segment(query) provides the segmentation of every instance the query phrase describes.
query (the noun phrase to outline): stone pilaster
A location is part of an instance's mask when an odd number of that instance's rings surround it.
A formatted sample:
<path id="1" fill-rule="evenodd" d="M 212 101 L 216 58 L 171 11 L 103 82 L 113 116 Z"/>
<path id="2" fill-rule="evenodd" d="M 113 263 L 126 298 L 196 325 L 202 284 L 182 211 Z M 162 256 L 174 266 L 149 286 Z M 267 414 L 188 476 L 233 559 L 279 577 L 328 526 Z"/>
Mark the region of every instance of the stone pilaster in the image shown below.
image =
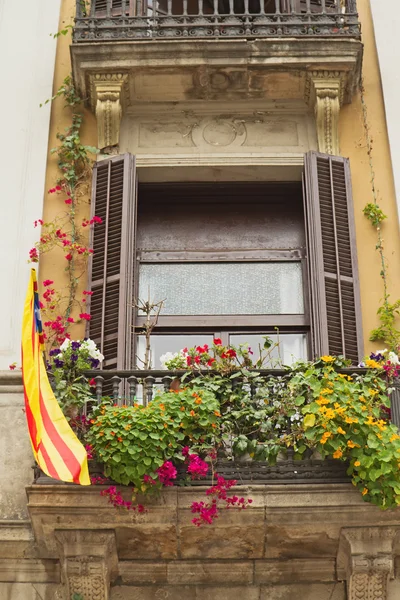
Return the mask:
<path id="1" fill-rule="evenodd" d="M 93 112 L 96 114 L 98 135 L 98 146 L 101 150 L 105 148 L 119 146 L 119 141 L 120 126 L 123 108 L 127 95 L 127 74 L 117 73 L 108 73 L 104 74 L 98 73 L 90 77 L 90 100 Z"/>
<path id="2" fill-rule="evenodd" d="M 315 115 L 319 151 L 324 153 L 336 155 L 340 154 L 338 125 L 340 110 L 343 102 L 345 82 L 344 81 L 345 77 L 343 73 L 339 71 L 312 71 L 307 74 L 307 81 L 305 95 L 305 99 L 308 104 L 313 107 Z"/>
<path id="3" fill-rule="evenodd" d="M 110 584 L 117 574 L 118 562 L 114 531 L 74 530 L 56 530 L 55 535 L 59 551 L 63 584 L 65 588 L 65 600 L 70 599 L 75 594 L 79 594 L 86 600 L 110 600 Z"/>
<path id="4" fill-rule="evenodd" d="M 394 543 L 399 534 L 395 528 L 385 527 L 360 527 L 343 529 L 339 547 L 338 560 L 338 577 L 347 580 L 348 600 L 388 600 L 388 581 L 393 576 L 394 560 Z"/>

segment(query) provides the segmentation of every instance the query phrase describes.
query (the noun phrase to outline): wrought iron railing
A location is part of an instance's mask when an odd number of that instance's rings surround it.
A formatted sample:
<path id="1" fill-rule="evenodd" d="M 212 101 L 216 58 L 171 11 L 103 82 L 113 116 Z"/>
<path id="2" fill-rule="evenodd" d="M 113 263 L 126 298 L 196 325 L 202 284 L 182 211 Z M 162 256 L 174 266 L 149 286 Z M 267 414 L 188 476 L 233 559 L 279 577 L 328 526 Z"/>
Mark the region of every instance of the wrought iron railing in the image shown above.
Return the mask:
<path id="1" fill-rule="evenodd" d="M 94 380 L 96 400 L 100 403 L 105 395 L 112 398 L 117 405 L 132 405 L 137 402 L 146 406 L 151 401 L 157 392 L 168 391 L 176 385 L 175 389 L 179 388 L 181 378 L 185 376 L 186 383 L 192 377 L 199 376 L 201 371 L 188 376 L 187 371 L 145 370 L 119 371 L 115 370 L 93 370 L 86 373 L 87 377 Z M 246 379 L 251 398 L 255 397 L 261 384 L 271 377 L 280 378 L 284 383 L 290 376 L 290 372 L 284 369 L 259 369 L 250 371 L 260 376 L 254 381 L 250 378 Z M 400 379 L 396 379 L 391 389 L 391 421 L 400 428 Z M 360 367 L 348 367 L 338 371 L 350 375 L 363 375 L 367 369 Z M 232 379 L 232 387 L 243 385 L 243 378 L 239 377 Z M 208 371 L 204 374 L 211 375 L 212 371 Z"/>
<path id="2" fill-rule="evenodd" d="M 90 9 L 85 8 L 87 4 L 81 0 L 77 0 L 76 16 L 73 39 L 75 43 L 91 41 L 111 41 L 189 38 L 222 38 L 226 37 L 241 38 L 291 37 L 360 37 L 360 27 L 357 13 L 356 0 L 92 0 Z"/>

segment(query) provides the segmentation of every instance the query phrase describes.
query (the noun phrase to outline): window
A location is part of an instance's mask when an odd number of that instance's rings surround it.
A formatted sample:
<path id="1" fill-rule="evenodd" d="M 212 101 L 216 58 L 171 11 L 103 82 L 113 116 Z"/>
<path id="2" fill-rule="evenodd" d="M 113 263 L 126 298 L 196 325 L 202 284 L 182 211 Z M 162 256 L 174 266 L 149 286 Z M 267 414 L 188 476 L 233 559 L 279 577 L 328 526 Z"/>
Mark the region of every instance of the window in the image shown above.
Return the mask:
<path id="1" fill-rule="evenodd" d="M 156 367 L 159 355 L 195 343 L 208 343 L 214 335 L 234 344 L 247 340 L 256 345 L 263 334 L 276 334 L 274 327 L 278 327 L 281 351 L 284 361 L 313 355 L 342 354 L 356 362 L 362 355 L 359 297 L 349 167 L 347 159 L 311 152 L 306 155 L 303 186 L 292 184 L 149 185 L 140 186 L 137 194 L 134 157 L 126 155 L 97 162 L 94 172 L 92 211 L 103 219 L 103 225 L 94 230 L 93 247 L 95 252 L 91 264 L 91 318 L 88 333 L 99 345 L 106 358 L 104 368 L 132 368 L 135 364 L 135 354 L 142 352 L 140 338 L 135 348 L 134 326 L 140 326 L 143 316 L 133 310 L 134 298 L 149 295 L 156 300 L 167 299 L 152 340 Z"/>
<path id="2" fill-rule="evenodd" d="M 136 297 L 153 302 L 165 300 L 152 338 L 153 364 L 160 366 L 158 357 L 168 351 L 177 351 L 183 347 L 198 344 L 196 337 L 203 338 L 206 334 L 208 344 L 214 336 L 222 339 L 225 344 L 232 342 L 232 333 L 240 333 L 242 339 L 252 334 L 257 336 L 257 348 L 262 334 L 274 334 L 279 327 L 279 344 L 288 362 L 307 357 L 306 344 L 299 344 L 300 354 L 290 355 L 288 337 L 298 333 L 300 339 L 306 338 L 309 331 L 309 317 L 305 301 L 307 278 L 305 266 L 305 239 L 301 184 L 198 183 L 194 184 L 139 184 L 136 241 Z M 141 361 L 144 353 L 142 339 L 138 336 L 136 353 Z M 145 317 L 139 312 L 134 318 L 138 328 L 143 322 Z M 182 342 L 180 347 L 175 347 L 178 339 Z"/>

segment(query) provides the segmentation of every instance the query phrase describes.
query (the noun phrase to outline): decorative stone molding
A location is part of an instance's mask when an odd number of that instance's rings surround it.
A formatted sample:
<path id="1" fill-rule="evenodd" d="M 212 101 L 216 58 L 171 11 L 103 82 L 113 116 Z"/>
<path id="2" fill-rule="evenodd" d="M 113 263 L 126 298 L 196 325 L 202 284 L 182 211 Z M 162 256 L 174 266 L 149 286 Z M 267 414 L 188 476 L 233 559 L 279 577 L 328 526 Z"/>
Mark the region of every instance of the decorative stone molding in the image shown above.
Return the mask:
<path id="1" fill-rule="evenodd" d="M 122 110 L 128 96 L 127 87 L 128 75 L 120 73 L 98 73 L 90 77 L 90 101 L 93 112 L 96 114 L 98 135 L 98 147 L 101 149 L 117 146 L 119 142 L 120 125 L 122 116 Z"/>
<path id="2" fill-rule="evenodd" d="M 86 600 L 110 600 L 110 583 L 116 575 L 118 570 L 118 560 L 114 532 L 109 531 L 79 530 L 56 530 L 55 535 L 59 549 L 61 565 L 62 578 L 66 591 L 65 598 L 69 600 L 75 594 L 79 594 Z"/>
<path id="3" fill-rule="evenodd" d="M 339 547 L 338 560 L 338 577 L 347 580 L 348 600 L 388 600 L 388 580 L 393 577 L 394 561 L 394 546 L 400 530 L 389 527 L 366 527 L 364 528 L 355 528 L 343 529 Z"/>
<path id="4" fill-rule="evenodd" d="M 307 76 L 305 91 L 305 99 L 308 104 L 314 108 L 318 140 L 318 147 L 320 152 L 337 155 L 340 154 L 338 126 L 340 109 L 343 103 L 345 88 L 345 73 L 338 71 L 310 71 Z"/>

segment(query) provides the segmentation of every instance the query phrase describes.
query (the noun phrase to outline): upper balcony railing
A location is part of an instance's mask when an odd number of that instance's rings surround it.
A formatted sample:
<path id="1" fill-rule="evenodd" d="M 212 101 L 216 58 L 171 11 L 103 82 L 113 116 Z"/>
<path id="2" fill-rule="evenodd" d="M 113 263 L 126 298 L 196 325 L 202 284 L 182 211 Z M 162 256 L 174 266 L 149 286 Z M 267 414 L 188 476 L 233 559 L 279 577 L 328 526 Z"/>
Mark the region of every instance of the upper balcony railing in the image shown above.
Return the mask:
<path id="1" fill-rule="evenodd" d="M 90 10 L 82 0 L 77 0 L 75 25 L 73 37 L 74 42 L 101 42 L 139 40 L 161 40 L 198 38 L 215 39 L 230 38 L 335 37 L 347 37 L 360 38 L 360 28 L 355 0 L 92 0 Z"/>

